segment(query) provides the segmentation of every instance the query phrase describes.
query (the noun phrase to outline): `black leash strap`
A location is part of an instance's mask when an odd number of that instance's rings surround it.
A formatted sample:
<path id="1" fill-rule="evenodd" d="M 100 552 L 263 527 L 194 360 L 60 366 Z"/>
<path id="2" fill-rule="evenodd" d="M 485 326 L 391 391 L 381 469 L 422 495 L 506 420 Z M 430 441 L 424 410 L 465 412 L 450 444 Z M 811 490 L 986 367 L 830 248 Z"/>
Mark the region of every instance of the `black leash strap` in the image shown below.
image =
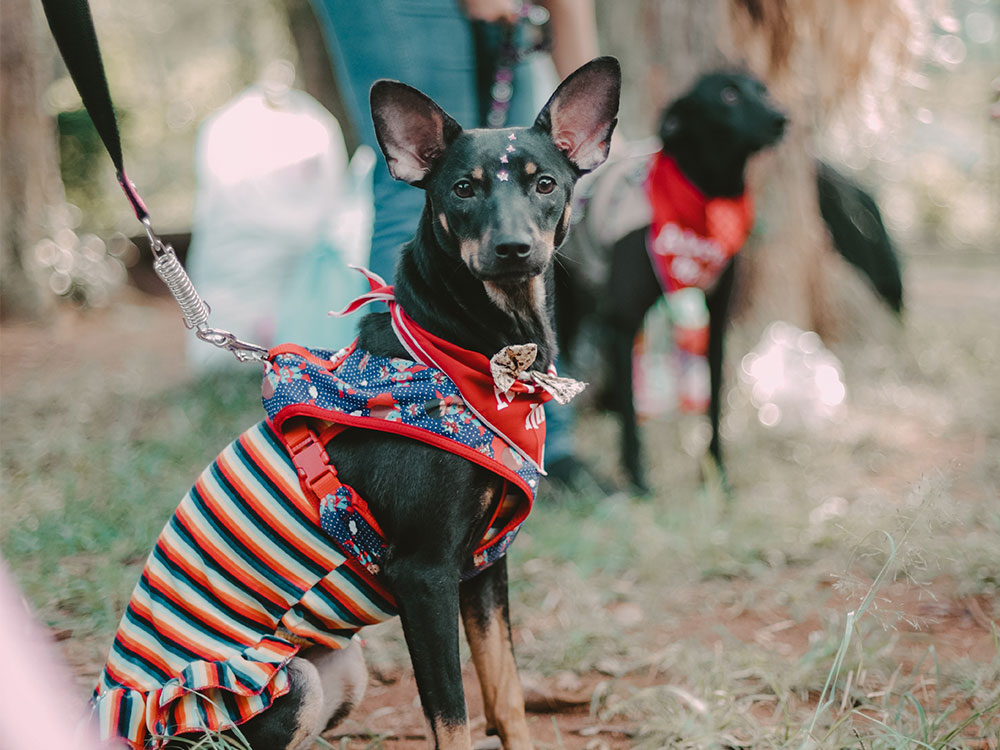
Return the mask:
<path id="1" fill-rule="evenodd" d="M 168 287 L 182 309 L 186 324 L 200 339 L 231 352 L 241 361 L 261 360 L 267 356 L 267 349 L 240 340 L 228 331 L 207 327 L 209 307 L 199 296 L 172 248 L 163 242 L 153 231 L 148 210 L 124 170 L 120 136 L 88 0 L 41 0 L 51 32 L 84 105 L 114 164 L 118 181 L 139 221 L 143 224 L 154 256 L 153 268 Z"/>
<path id="2" fill-rule="evenodd" d="M 87 0 L 42 0 L 45 15 L 60 52 L 88 113 L 114 164 L 118 180 L 138 219 L 144 222 L 149 218 L 148 211 L 125 172 L 119 131 L 106 78 L 93 20 Z"/>

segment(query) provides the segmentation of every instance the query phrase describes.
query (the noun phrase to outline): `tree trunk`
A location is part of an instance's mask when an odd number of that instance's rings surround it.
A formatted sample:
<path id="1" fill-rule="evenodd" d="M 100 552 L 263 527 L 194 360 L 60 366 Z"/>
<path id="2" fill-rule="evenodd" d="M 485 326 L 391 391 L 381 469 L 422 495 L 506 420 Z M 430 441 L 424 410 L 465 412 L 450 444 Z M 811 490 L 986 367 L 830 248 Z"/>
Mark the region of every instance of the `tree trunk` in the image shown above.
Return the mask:
<path id="1" fill-rule="evenodd" d="M 860 278 L 835 251 L 819 210 L 815 157 L 817 136 L 833 114 L 857 99 L 861 88 L 877 77 L 890 77 L 908 62 L 906 47 L 912 33 L 911 21 L 898 0 L 845 0 L 836 4 L 820 0 L 728 0 L 729 15 L 719 42 L 729 56 L 766 82 L 773 96 L 788 113 L 791 123 L 780 145 L 756 160 L 750 171 L 750 183 L 758 200 L 758 230 L 748 243 L 742 262 L 743 282 L 737 308 L 749 323 L 760 326 L 778 318 L 815 332 L 829 342 L 850 333 L 862 334 L 870 330 L 873 317 L 885 312 L 874 294 L 864 294 Z M 891 91 L 883 84 L 881 95 L 890 100 Z"/>
<path id="2" fill-rule="evenodd" d="M 0 302 L 0 318 L 20 317 L 38 319 L 47 315 L 53 309 L 53 299 L 29 272 L 30 254 L 36 242 L 46 235 L 45 216 L 53 196 L 58 193 L 59 177 L 53 121 L 42 110 L 42 86 L 37 69 L 38 53 L 31 0 L 4 0 L 0 5 Z"/>
<path id="3" fill-rule="evenodd" d="M 724 0 L 616 0 L 616 2 L 596 3 L 596 12 L 602 52 L 619 57 L 623 70 L 623 79 L 630 83 L 623 88 L 619 126 L 629 138 L 645 136 L 656 130 L 656 120 L 664 106 L 691 85 L 700 73 L 726 65 L 728 61 L 718 43 L 720 25 L 726 24 L 726 6 Z"/>

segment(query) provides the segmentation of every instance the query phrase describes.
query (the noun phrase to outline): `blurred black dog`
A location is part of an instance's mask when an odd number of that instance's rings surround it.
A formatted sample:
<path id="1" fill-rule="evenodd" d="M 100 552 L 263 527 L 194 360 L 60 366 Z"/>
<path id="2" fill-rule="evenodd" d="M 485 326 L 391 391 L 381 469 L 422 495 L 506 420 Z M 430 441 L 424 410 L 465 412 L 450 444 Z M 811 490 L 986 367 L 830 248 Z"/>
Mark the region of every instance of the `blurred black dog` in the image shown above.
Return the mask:
<path id="1" fill-rule="evenodd" d="M 647 313 L 664 292 L 696 285 L 704 290 L 709 314 L 708 356 L 711 386 L 709 411 L 712 427 L 710 452 L 719 468 L 722 464 L 718 431 L 724 333 L 734 281 L 733 260 L 752 224 L 752 209 L 745 195 L 744 173 L 749 157 L 781 140 L 788 119 L 769 100 L 765 85 L 750 76 L 733 72 L 714 72 L 701 77 L 689 92 L 672 103 L 662 116 L 659 132 L 662 149 L 653 159 L 629 160 L 608 167 L 593 186 L 586 219 L 571 231 L 557 283 L 557 321 L 561 348 L 572 365 L 575 340 L 581 326 L 595 321 L 600 328 L 614 392 L 611 406 L 622 416 L 621 460 L 635 488 L 646 491 L 632 387 L 632 345 Z M 715 202 L 729 211 L 730 228 L 710 226 Z M 609 236 L 622 221 L 636 228 L 620 236 Z M 646 185 L 646 196 L 638 197 L 637 186 Z M 593 213 L 612 218 L 607 223 Z"/>
<path id="2" fill-rule="evenodd" d="M 650 195 L 650 158 L 643 156 L 609 163 L 584 190 L 588 202 L 560 253 L 566 260 L 557 266 L 557 328 L 564 359 L 570 366 L 580 366 L 589 357 L 587 378 L 595 368 L 606 382 L 602 404 L 620 413 L 622 420 L 622 461 L 631 481 L 638 490 L 646 490 L 632 389 L 632 345 L 648 311 L 667 287 L 661 269 L 654 269 L 650 247 L 655 196 Z M 745 196 L 744 171 L 749 157 L 781 139 L 787 118 L 770 103 L 764 84 L 742 73 L 718 72 L 702 76 L 689 92 L 671 104 L 663 114 L 659 131 L 662 148 L 656 159 L 670 158 L 684 178 L 707 199 L 739 200 Z M 876 292 L 895 313 L 902 312 L 903 292 L 899 260 L 874 199 L 855 182 L 823 162 L 817 162 L 817 186 L 820 211 L 837 251 L 868 279 Z M 724 336 L 734 281 L 733 256 L 707 278 L 696 279 L 705 291 L 710 323 L 707 349 L 710 377 L 709 412 L 712 430 L 709 453 L 725 481 L 719 430 Z M 571 460 L 564 466 L 550 465 L 550 474 L 567 479 L 579 464 Z M 597 340 L 596 355 L 593 347 L 582 346 L 587 338 Z"/>

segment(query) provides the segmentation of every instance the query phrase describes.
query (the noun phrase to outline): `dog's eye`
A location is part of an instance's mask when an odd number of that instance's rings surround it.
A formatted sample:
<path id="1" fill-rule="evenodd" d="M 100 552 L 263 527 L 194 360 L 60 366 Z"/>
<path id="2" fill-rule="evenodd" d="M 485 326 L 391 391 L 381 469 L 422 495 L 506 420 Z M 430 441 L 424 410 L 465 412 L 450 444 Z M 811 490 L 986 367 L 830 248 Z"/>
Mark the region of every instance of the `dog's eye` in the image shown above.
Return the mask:
<path id="1" fill-rule="evenodd" d="M 722 101 L 729 106 L 736 104 L 739 98 L 739 90 L 733 86 L 727 86 L 721 90 L 720 96 Z"/>
<path id="2" fill-rule="evenodd" d="M 554 179 L 548 176 L 541 176 L 536 183 L 536 192 L 543 194 L 550 194 L 554 189 L 556 184 Z"/>
<path id="3" fill-rule="evenodd" d="M 457 196 L 464 199 L 473 197 L 474 193 L 472 184 L 467 180 L 462 180 L 454 185 L 453 190 Z"/>

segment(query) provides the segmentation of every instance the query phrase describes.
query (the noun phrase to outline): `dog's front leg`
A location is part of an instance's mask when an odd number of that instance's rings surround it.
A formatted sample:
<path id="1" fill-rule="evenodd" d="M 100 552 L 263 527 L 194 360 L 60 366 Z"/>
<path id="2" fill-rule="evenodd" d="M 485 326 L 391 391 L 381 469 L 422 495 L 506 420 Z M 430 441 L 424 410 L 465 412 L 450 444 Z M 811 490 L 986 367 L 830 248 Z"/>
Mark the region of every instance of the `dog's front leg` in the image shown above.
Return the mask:
<path id="1" fill-rule="evenodd" d="M 458 568 L 454 563 L 438 560 L 417 559 L 413 556 L 394 560 L 385 569 L 386 580 L 395 597 L 414 671 L 422 707 L 431 729 L 433 747 L 443 750 L 457 749 L 468 750 L 471 744 L 460 664 L 458 623 L 459 613 Z"/>
<path id="2" fill-rule="evenodd" d="M 607 342 L 611 363 L 613 392 L 617 395 L 614 406 L 621 417 L 622 435 L 622 463 L 635 489 L 644 495 L 649 492 L 643 467 L 642 454 L 633 394 L 633 344 L 648 311 L 663 293 L 646 249 L 648 227 L 635 230 L 615 243 L 605 296 L 604 313 L 607 324 Z"/>
<path id="3" fill-rule="evenodd" d="M 529 750 L 532 746 L 525 714 L 523 692 L 512 650 L 507 589 L 507 564 L 504 558 L 463 584 L 460 589 L 461 612 L 467 638 L 482 690 L 488 734 L 498 733 L 506 750 Z"/>
<path id="4" fill-rule="evenodd" d="M 635 489 L 644 494 L 649 492 L 642 461 L 642 453 L 633 390 L 633 347 L 635 332 L 629 333 L 619 329 L 613 329 L 610 344 L 612 358 L 613 386 L 617 395 L 617 410 L 621 418 L 622 442 L 622 463 Z"/>
<path id="5" fill-rule="evenodd" d="M 722 455 L 720 424 L 723 400 L 722 395 L 724 348 L 724 339 L 729 320 L 729 305 L 734 287 L 735 273 L 735 258 L 728 265 L 719 278 L 715 286 L 706 296 L 706 302 L 709 313 L 709 335 L 707 356 L 710 374 L 710 392 L 709 413 L 711 428 L 711 437 L 709 445 L 709 453 L 715 463 L 724 487 L 728 489 Z"/>

